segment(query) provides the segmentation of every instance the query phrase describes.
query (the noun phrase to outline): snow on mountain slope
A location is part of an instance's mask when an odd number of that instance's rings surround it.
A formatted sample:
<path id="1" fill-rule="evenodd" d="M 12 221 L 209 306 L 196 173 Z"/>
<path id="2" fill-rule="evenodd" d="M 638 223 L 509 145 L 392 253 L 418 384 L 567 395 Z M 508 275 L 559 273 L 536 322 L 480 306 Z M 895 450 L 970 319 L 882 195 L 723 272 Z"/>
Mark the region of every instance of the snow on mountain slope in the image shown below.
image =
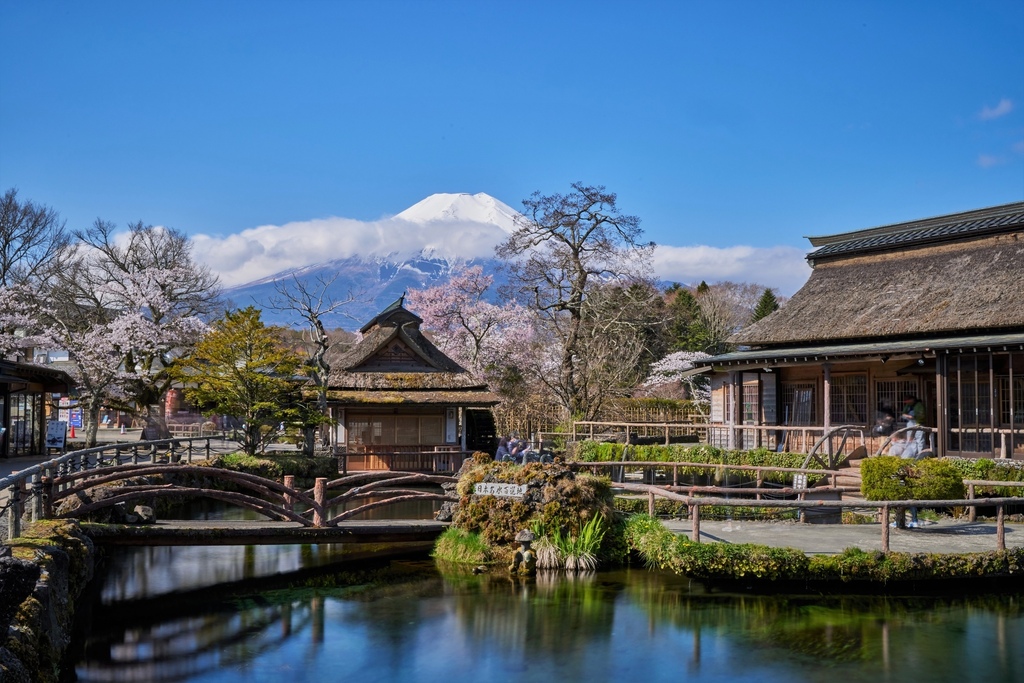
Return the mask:
<path id="1" fill-rule="evenodd" d="M 286 283 L 295 278 L 312 283 L 334 279 L 328 294 L 335 299 L 347 299 L 349 292 L 364 291 L 363 301 L 347 307 L 348 318 L 341 316 L 327 324 L 348 329 L 356 328 L 410 289 L 435 286 L 446 282 L 454 270 L 462 266 L 483 265 L 487 273 L 497 273 L 499 264 L 488 256 L 499 241 L 514 230 L 517 211 L 485 193 L 471 194 L 433 194 L 393 217 L 374 224 L 373 230 L 393 229 L 402 234 L 406 242 L 401 250 L 382 253 L 374 249 L 354 250 L 339 254 L 318 252 L 319 261 L 294 264 L 279 271 L 227 289 L 226 294 L 235 307 L 255 305 L 263 310 L 263 321 L 273 324 L 290 325 L 299 323 L 294 313 L 271 310 L 269 301 L 276 296 L 276 282 Z M 294 233 L 293 239 L 302 239 L 301 233 Z M 343 230 L 352 230 L 352 225 L 344 225 Z"/>
<path id="2" fill-rule="evenodd" d="M 482 223 L 498 226 L 508 233 L 514 232 L 516 219 L 520 214 L 504 203 L 484 193 L 472 195 L 465 193 L 454 194 L 440 193 L 432 195 L 408 208 L 395 216 L 396 219 L 423 224 L 436 221 L 442 221 L 456 223 Z"/>

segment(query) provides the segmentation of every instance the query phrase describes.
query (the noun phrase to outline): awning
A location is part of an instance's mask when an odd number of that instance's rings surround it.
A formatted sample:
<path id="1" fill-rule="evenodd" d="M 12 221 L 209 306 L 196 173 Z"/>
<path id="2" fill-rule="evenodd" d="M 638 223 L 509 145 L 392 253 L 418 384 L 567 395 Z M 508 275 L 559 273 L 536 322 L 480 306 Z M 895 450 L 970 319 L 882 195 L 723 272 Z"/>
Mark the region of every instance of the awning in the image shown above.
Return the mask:
<path id="1" fill-rule="evenodd" d="M 910 358 L 916 356 L 934 357 L 940 354 L 973 353 L 995 351 L 1024 351 L 1024 333 L 1011 333 L 964 337 L 882 341 L 848 344 L 794 346 L 738 351 L 693 361 L 695 366 L 732 368 L 847 360 L 880 359 L 899 356 Z"/>

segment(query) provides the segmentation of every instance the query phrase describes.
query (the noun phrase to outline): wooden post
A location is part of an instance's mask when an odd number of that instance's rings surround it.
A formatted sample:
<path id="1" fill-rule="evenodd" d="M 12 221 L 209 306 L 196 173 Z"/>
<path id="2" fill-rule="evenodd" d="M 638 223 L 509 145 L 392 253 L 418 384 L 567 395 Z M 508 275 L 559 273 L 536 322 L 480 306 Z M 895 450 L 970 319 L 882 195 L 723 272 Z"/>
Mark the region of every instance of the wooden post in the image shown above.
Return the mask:
<path id="1" fill-rule="evenodd" d="M 698 543 L 700 542 L 700 508 L 699 504 L 695 503 L 691 506 L 691 517 L 692 529 L 691 540 Z"/>
<path id="2" fill-rule="evenodd" d="M 802 507 L 799 510 L 799 523 L 806 523 L 806 508 Z M 802 491 L 802 492 L 798 494 L 798 501 L 804 501 L 805 499 L 806 493 Z"/>
<path id="3" fill-rule="evenodd" d="M 975 522 L 977 515 L 977 506 L 971 505 L 968 512 L 968 522 Z M 968 500 L 973 501 L 975 498 L 975 489 L 974 484 L 968 484 Z"/>
<path id="4" fill-rule="evenodd" d="M 41 481 L 42 485 L 40 493 L 40 500 L 42 519 L 50 519 L 53 515 L 52 504 L 54 489 L 53 476 L 44 476 Z"/>
<path id="5" fill-rule="evenodd" d="M 31 519 L 34 523 L 42 518 L 42 488 L 41 475 L 38 473 L 32 476 L 32 480 L 31 487 L 33 499 L 31 505 Z"/>
<path id="6" fill-rule="evenodd" d="M 756 488 L 762 488 L 763 482 L 763 474 L 762 470 L 758 469 L 756 473 Z M 761 500 L 761 494 L 762 493 L 758 492 L 755 497 L 756 500 Z"/>
<path id="7" fill-rule="evenodd" d="M 889 552 L 889 508 L 887 505 L 883 505 L 881 509 L 882 547 L 883 552 Z"/>
<path id="8" fill-rule="evenodd" d="M 294 475 L 285 475 L 283 478 L 283 484 L 289 491 L 285 493 L 284 498 L 285 505 L 291 510 L 293 505 L 294 505 L 295 499 L 291 493 L 294 488 Z"/>
<path id="9" fill-rule="evenodd" d="M 315 505 L 313 521 L 315 527 L 323 527 L 326 519 L 326 515 L 327 511 L 323 508 L 326 500 L 326 484 L 328 480 L 325 478 L 318 478 L 315 480 L 314 495 L 314 499 Z"/>
<path id="10" fill-rule="evenodd" d="M 19 482 L 11 486 L 8 490 L 9 497 L 8 518 L 8 540 L 19 537 L 21 533 L 21 517 L 22 513 L 21 490 L 21 483 Z"/>
<path id="11" fill-rule="evenodd" d="M 997 526 L 997 532 L 996 537 L 998 550 L 1006 550 L 1005 539 L 1004 510 L 1004 505 L 997 505 L 997 518 L 996 522 Z"/>
<path id="12" fill-rule="evenodd" d="M 678 465 L 673 462 L 672 470 L 673 468 L 673 486 L 678 486 Z"/>

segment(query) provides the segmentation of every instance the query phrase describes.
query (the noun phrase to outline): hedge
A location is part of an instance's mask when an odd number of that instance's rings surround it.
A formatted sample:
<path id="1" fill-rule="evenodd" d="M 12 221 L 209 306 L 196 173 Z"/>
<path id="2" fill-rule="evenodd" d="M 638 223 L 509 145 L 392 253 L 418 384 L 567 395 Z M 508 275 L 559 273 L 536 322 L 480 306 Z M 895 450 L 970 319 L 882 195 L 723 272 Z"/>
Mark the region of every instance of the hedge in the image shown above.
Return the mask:
<path id="1" fill-rule="evenodd" d="M 893 456 L 881 456 L 868 459 L 861 463 L 862 493 L 867 500 L 950 500 L 965 498 L 965 490 L 960 473 L 950 462 L 940 459 L 909 460 Z"/>
<path id="2" fill-rule="evenodd" d="M 722 449 L 703 444 L 643 445 L 627 445 L 619 443 L 603 443 L 591 441 L 576 443 L 573 453 L 574 459 L 581 462 L 612 462 L 621 461 L 706 463 L 710 465 L 741 465 L 767 467 L 801 468 L 807 454 L 780 452 L 762 448 L 747 451 Z M 690 477 L 716 474 L 714 470 L 704 467 L 680 467 L 679 472 L 684 476 Z M 777 473 L 765 472 L 763 476 L 764 480 L 784 484 L 791 484 L 793 473 Z M 820 477 L 808 475 L 808 484 L 814 484 Z M 752 480 L 754 475 L 749 473 Z"/>

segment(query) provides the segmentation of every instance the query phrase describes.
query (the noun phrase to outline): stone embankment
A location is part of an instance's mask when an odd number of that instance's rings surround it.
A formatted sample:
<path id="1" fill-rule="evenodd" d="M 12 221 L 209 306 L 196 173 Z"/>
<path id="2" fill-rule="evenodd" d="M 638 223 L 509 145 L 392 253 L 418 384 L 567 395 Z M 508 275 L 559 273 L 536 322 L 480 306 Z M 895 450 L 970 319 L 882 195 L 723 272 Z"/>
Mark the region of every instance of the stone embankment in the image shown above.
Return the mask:
<path id="1" fill-rule="evenodd" d="M 5 683 L 55 683 L 60 679 L 62 658 L 71 641 L 77 600 L 86 588 L 93 575 L 95 553 L 92 541 L 81 531 L 75 521 L 36 522 L 23 536 L 0 548 L 4 555 L 0 560 L 0 679 Z"/>

